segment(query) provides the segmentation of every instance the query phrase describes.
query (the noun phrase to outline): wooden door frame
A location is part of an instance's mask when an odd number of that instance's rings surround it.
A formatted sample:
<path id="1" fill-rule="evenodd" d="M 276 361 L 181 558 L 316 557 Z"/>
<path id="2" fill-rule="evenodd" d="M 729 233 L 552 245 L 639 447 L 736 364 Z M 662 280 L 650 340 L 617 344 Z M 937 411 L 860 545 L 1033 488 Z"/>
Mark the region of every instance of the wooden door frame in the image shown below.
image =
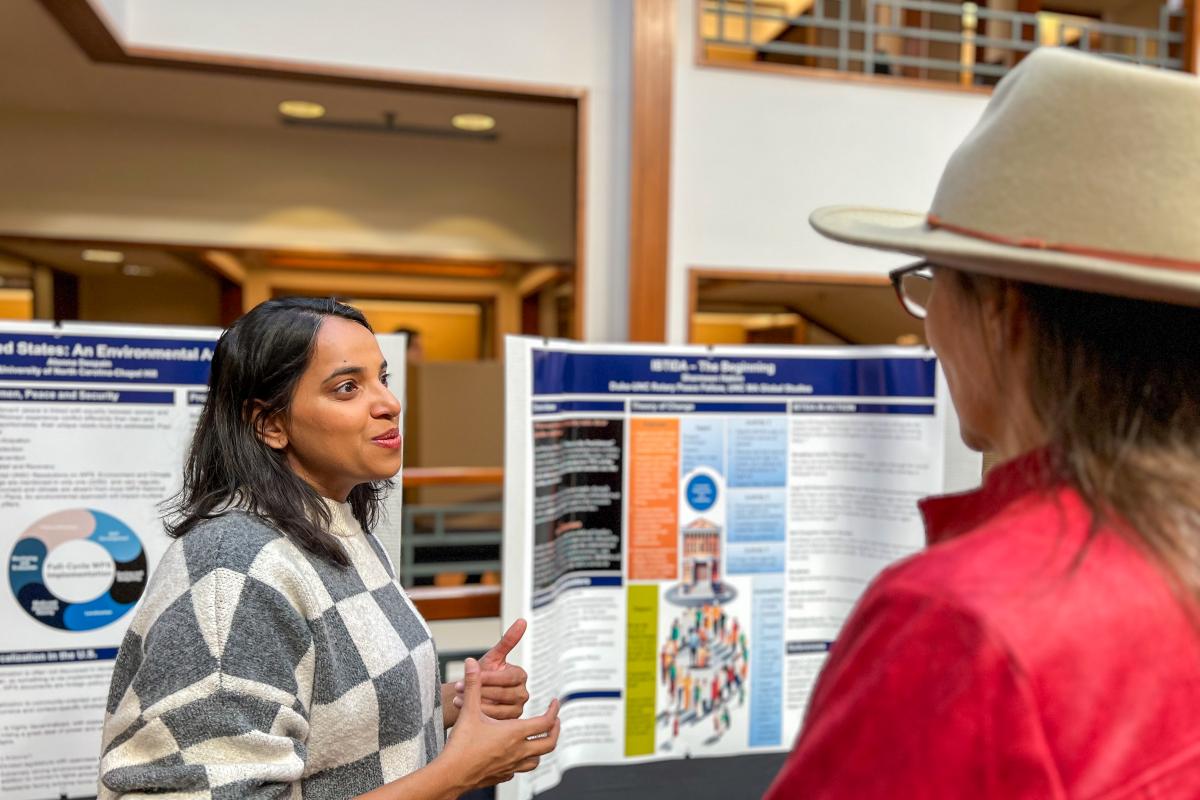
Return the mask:
<path id="1" fill-rule="evenodd" d="M 1184 20 L 1184 30 L 1183 57 L 1185 70 L 1194 74 L 1200 74 L 1200 0 L 1184 0 L 1185 15 Z"/>

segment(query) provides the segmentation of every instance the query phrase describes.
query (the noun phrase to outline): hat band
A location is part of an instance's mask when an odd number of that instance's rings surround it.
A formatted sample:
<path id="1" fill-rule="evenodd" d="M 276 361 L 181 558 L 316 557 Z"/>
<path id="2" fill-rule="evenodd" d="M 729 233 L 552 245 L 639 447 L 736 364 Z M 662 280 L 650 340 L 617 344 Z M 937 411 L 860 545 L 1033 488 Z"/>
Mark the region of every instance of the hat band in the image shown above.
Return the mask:
<path id="1" fill-rule="evenodd" d="M 927 225 L 932 228 L 942 229 L 962 235 L 998 244 L 1030 249 L 1056 251 L 1068 254 L 1099 258 L 1129 264 L 1164 268 L 1185 271 L 1200 271 L 1200 261 L 1192 261 L 1159 256 L 1144 255 L 1062 243 L 1054 243 L 1041 239 L 1026 237 L 1010 237 L 986 232 L 946 222 L 938 216 L 930 212 L 926 219 Z"/>

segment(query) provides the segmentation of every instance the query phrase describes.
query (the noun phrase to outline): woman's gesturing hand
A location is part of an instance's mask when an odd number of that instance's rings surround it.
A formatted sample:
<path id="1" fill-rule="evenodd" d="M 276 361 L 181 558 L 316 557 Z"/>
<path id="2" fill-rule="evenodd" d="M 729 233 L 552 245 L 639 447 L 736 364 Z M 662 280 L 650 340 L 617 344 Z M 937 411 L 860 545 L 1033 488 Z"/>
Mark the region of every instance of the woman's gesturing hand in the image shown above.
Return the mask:
<path id="1" fill-rule="evenodd" d="M 554 699 L 544 714 L 529 719 L 497 720 L 485 713 L 481 698 L 482 674 L 479 663 L 469 657 L 465 666 L 463 705 L 443 755 L 453 760 L 464 785 L 474 788 L 489 786 L 509 780 L 516 772 L 527 772 L 536 768 L 542 756 L 555 750 L 561 725 L 558 719 L 559 701 Z"/>
<path id="2" fill-rule="evenodd" d="M 528 626 L 524 619 L 517 619 L 494 646 L 479 661 L 481 672 L 481 696 L 484 712 L 495 719 L 517 719 L 523 714 L 525 702 L 530 698 L 526 686 L 527 674 L 521 667 L 507 661 L 509 653 L 519 642 Z M 456 694 L 452 702 L 457 709 L 463 708 L 463 682 L 459 681 L 455 686 Z"/>

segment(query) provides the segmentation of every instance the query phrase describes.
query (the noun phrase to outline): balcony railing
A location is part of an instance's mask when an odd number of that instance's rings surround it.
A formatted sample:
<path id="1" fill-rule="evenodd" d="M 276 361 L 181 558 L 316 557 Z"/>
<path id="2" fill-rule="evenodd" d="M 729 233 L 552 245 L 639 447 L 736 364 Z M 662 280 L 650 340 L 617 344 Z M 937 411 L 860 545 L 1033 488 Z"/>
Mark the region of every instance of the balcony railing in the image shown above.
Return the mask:
<path id="1" fill-rule="evenodd" d="M 448 505 L 410 505 L 404 509 L 401 539 L 402 552 L 401 583 L 406 586 L 417 585 L 417 578 L 435 578 L 443 574 L 464 575 L 498 576 L 501 566 L 499 551 L 502 536 L 498 523 L 492 523 L 502 514 L 502 501 L 481 503 L 464 503 Z M 445 559 L 438 556 L 452 551 L 456 555 L 468 548 L 477 551 L 495 551 L 495 556 L 482 555 L 471 558 Z M 488 520 L 481 525 L 473 524 L 468 527 L 453 528 L 455 520 L 468 519 Z"/>
<path id="2" fill-rule="evenodd" d="M 1077 15 L 1048 12 L 1032 13 L 936 0 L 702 0 L 700 20 L 702 40 L 708 62 L 763 61 L 842 72 L 933 80 L 970 86 L 994 84 L 1026 54 L 1041 46 L 1067 46 L 1147 65 L 1179 70 L 1185 69 L 1184 11 L 1164 5 L 1151 10 L 1157 17 L 1157 27 L 1139 27 Z"/>
<path id="3" fill-rule="evenodd" d="M 404 503 L 400 541 L 400 581 L 426 618 L 430 620 L 497 616 L 499 612 L 502 500 L 496 499 L 479 502 L 429 503 Z M 403 471 L 404 488 L 476 486 L 486 491 L 490 485 L 498 496 L 503 479 L 502 468 L 413 468 Z M 467 584 L 468 576 L 478 576 L 482 582 Z"/>

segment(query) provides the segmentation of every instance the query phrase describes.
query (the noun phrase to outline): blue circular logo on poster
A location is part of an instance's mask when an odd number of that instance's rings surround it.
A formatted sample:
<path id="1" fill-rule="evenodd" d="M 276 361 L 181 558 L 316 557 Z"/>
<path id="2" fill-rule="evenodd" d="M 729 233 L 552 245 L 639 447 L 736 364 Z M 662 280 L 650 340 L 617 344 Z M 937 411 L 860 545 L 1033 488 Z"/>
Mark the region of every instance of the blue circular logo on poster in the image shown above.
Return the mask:
<path id="1" fill-rule="evenodd" d="M 716 482 L 706 474 L 699 474 L 689 480 L 686 487 L 686 498 L 689 505 L 699 512 L 707 511 L 715 504 L 718 492 Z"/>

